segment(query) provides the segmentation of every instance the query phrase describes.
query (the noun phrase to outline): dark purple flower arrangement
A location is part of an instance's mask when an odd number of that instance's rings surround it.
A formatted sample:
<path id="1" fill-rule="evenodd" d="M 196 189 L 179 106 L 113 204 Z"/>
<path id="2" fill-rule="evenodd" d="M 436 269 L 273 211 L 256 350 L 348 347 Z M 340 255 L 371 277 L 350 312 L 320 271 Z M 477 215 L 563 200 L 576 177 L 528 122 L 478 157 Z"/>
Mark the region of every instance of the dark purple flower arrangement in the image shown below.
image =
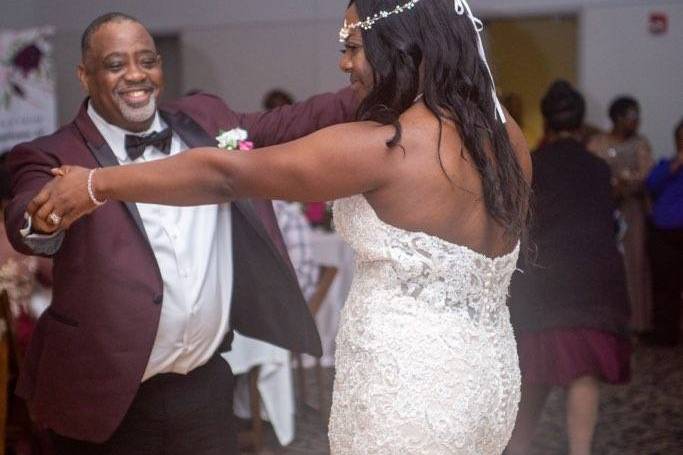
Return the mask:
<path id="1" fill-rule="evenodd" d="M 46 56 L 42 42 L 45 37 L 39 34 L 23 40 L 19 34 L 13 43 L 11 38 L 5 49 L 5 55 L 0 55 L 0 108 L 8 109 L 13 98 L 26 99 L 28 95 L 27 90 L 27 83 L 36 76 L 40 80 L 51 79 L 45 64 Z"/>

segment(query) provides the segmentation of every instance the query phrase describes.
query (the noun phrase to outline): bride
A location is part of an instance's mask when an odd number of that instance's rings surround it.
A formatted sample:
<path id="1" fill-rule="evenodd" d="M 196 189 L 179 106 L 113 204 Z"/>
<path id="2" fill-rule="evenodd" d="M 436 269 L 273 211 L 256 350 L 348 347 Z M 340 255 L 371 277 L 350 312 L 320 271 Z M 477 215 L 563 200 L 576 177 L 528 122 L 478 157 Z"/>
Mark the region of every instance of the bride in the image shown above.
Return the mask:
<path id="1" fill-rule="evenodd" d="M 157 162 L 91 170 L 68 166 L 54 171 L 58 176 L 29 204 L 30 214 L 45 220 L 51 212 L 61 214 L 61 229 L 96 209 L 98 201 L 114 200 L 176 205 L 199 205 L 249 197 L 306 201 L 335 199 L 334 216 L 337 229 L 357 252 L 355 280 L 342 315 L 337 344 L 335 386 L 329 432 L 331 451 L 336 454 L 501 454 L 513 429 L 519 397 L 520 380 L 515 342 L 506 305 L 508 285 L 515 266 L 527 214 L 530 174 L 529 152 L 519 129 L 499 105 L 479 34 L 481 24 L 464 0 L 351 0 L 339 37 L 344 46 L 340 66 L 362 99 L 357 122 L 331 127 L 288 144 L 241 152 L 208 148 L 194 149 Z"/>

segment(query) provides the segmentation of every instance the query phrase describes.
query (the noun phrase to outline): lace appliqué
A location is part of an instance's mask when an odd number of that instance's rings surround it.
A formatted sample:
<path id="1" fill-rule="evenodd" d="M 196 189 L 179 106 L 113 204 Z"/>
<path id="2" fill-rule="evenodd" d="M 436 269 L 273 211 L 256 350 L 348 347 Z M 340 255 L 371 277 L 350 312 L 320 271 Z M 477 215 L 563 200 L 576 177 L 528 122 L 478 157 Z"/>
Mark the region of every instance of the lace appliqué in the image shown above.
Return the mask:
<path id="1" fill-rule="evenodd" d="M 336 373 L 330 429 L 330 441 L 332 454 L 500 454 L 508 441 L 514 424 L 519 398 L 520 379 L 516 349 L 506 302 L 510 279 L 515 267 L 519 248 L 500 258 L 490 259 L 465 247 L 452 244 L 429 234 L 405 231 L 382 222 L 362 195 L 335 202 L 335 222 L 337 229 L 356 251 L 356 273 L 350 294 L 342 314 L 337 342 Z"/>

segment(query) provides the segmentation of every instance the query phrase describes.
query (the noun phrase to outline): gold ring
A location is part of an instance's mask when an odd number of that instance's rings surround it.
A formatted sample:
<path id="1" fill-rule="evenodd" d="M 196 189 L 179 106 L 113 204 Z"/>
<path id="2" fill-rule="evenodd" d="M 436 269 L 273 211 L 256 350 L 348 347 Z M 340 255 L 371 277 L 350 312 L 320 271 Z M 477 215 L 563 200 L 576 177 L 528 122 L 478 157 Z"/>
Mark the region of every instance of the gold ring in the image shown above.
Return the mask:
<path id="1" fill-rule="evenodd" d="M 57 226 L 61 223 L 61 217 L 55 213 L 53 212 L 48 215 L 48 220 L 52 225 Z"/>

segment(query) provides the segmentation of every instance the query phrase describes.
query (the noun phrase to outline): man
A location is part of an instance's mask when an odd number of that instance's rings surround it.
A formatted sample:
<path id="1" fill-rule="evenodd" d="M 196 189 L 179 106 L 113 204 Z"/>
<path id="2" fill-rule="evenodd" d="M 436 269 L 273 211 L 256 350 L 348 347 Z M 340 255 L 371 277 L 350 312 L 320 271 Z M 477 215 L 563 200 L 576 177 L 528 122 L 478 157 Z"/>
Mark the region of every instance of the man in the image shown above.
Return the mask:
<path id="1" fill-rule="evenodd" d="M 265 110 L 269 110 L 284 106 L 293 104 L 294 100 L 292 96 L 284 90 L 278 89 L 274 89 L 265 94 L 262 105 Z"/>
<path id="2" fill-rule="evenodd" d="M 680 319 L 683 294 L 683 120 L 674 129 L 676 153 L 671 159 L 662 159 L 651 172 L 646 183 L 653 202 L 650 239 L 650 252 L 653 268 L 654 311 L 653 315 L 654 335 L 644 339 L 657 345 L 674 346 L 680 342 Z"/>
<path id="3" fill-rule="evenodd" d="M 78 76 L 88 95 L 75 120 L 52 135 L 15 147 L 7 160 L 13 180 L 13 198 L 6 211 L 6 225 L 14 247 L 23 253 L 54 256 L 54 299 L 46 315 L 39 320 L 16 391 L 27 399 L 37 421 L 51 430 L 58 453 L 111 454 L 237 454 L 235 430 L 232 421 L 232 377 L 229 366 L 217 354 L 229 349 L 232 330 L 296 351 L 320 354 L 319 338 L 292 271 L 270 203 L 262 201 L 236 201 L 230 204 L 183 208 L 111 203 L 60 233 L 48 224 L 23 220 L 27 204 L 51 178 L 50 169 L 59 165 L 110 166 L 160 159 L 191 147 L 214 145 L 217 131 L 245 128 L 256 147 L 291 140 L 319 128 L 351 118 L 354 102 L 349 91 L 316 97 L 302 104 L 260 114 L 237 114 L 217 98 L 203 93 L 184 98 L 157 109 L 156 104 L 164 84 L 161 61 L 149 32 L 136 19 L 118 12 L 99 17 L 84 31 Z"/>

